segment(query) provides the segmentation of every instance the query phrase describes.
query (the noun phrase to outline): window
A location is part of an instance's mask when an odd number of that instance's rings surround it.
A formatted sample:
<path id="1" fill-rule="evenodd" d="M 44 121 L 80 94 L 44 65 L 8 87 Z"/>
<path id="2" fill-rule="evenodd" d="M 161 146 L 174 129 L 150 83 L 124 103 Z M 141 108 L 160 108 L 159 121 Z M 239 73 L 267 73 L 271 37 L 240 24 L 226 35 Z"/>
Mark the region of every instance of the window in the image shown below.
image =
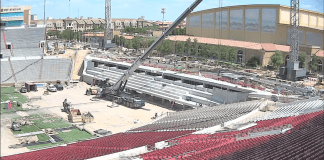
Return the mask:
<path id="1" fill-rule="evenodd" d="M 213 13 L 209 13 L 207 14 L 203 14 L 202 17 L 202 28 L 213 28 L 213 22 L 214 14 Z"/>
<path id="2" fill-rule="evenodd" d="M 273 33 L 277 32 L 276 31 L 276 9 L 262 9 L 262 32 Z"/>
<path id="3" fill-rule="evenodd" d="M 243 10 L 241 9 L 239 10 L 231 10 L 230 13 L 230 29 L 233 30 L 243 30 Z"/>
<path id="4" fill-rule="evenodd" d="M 256 32 L 259 31 L 259 9 L 246 9 L 245 12 L 245 30 L 248 31 L 252 31 Z"/>

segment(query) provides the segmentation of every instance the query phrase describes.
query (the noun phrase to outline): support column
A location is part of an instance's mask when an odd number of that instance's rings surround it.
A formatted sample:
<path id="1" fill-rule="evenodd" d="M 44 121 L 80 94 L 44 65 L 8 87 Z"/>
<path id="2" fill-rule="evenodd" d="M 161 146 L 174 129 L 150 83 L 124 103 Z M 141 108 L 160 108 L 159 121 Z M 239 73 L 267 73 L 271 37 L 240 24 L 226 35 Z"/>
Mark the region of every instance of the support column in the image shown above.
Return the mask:
<path id="1" fill-rule="evenodd" d="M 162 104 L 166 103 L 165 102 L 165 99 L 162 98 Z"/>

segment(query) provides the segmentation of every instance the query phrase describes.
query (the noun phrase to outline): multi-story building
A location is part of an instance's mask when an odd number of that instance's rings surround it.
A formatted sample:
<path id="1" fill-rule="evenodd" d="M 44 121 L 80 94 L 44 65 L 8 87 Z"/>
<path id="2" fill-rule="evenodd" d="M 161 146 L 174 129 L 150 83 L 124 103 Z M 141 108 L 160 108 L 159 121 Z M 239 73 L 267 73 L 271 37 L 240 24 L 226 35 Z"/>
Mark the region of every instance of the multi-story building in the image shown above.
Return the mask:
<path id="1" fill-rule="evenodd" d="M 221 45 L 242 46 L 249 43 L 256 45 L 264 46 L 264 49 L 246 51 L 246 48 L 238 48 L 238 56 L 242 57 L 241 62 L 245 63 L 250 57 L 255 56 L 259 58 L 263 65 L 268 65 L 271 57 L 276 51 L 279 51 L 285 48 L 283 55 L 285 60 L 289 59 L 290 31 L 290 7 L 281 5 L 245 5 L 224 7 L 205 10 L 192 13 L 187 16 L 186 21 L 186 33 L 191 36 L 200 37 L 201 41 L 207 41 L 206 39 L 212 43 L 221 44 Z M 317 55 L 320 57 L 319 66 L 320 64 L 319 71 L 324 71 L 322 66 L 324 58 L 324 14 L 322 13 L 308 10 L 300 9 L 299 20 L 300 24 L 299 31 L 299 35 L 300 53 L 305 53 L 309 62 L 310 56 Z"/>
<path id="2" fill-rule="evenodd" d="M 72 21 L 75 20 L 69 17 L 65 18 L 67 19 L 63 19 L 63 23 L 64 29 L 69 29 L 73 30 L 73 25 Z"/>
<path id="3" fill-rule="evenodd" d="M 30 20 L 38 20 L 37 15 L 36 14 L 32 14 Z"/>
<path id="4" fill-rule="evenodd" d="M 93 19 L 92 17 L 88 17 L 88 19 L 83 19 L 82 15 L 79 20 L 79 18 L 74 18 L 74 19 L 67 17 L 69 18 L 63 19 L 49 19 L 49 17 L 46 21 L 47 27 L 49 29 L 56 29 L 62 31 L 66 29 L 70 29 L 76 32 L 79 31 L 83 31 L 92 30 L 94 26 L 99 27 L 106 24 L 105 19 L 97 18 L 99 19 Z M 151 23 L 147 23 L 147 22 L 142 16 L 141 18 L 135 19 L 112 19 L 112 23 L 111 25 L 112 29 L 117 30 L 121 30 L 125 28 L 126 27 L 131 27 L 138 28 L 136 27 L 142 28 L 153 24 Z M 31 24 L 41 25 L 45 24 L 43 20 L 33 20 L 32 19 Z"/>
<path id="5" fill-rule="evenodd" d="M 6 26 L 15 26 L 30 25 L 31 9 L 31 7 L 29 6 L 15 6 L 13 7 L 2 7 L 1 10 L 1 21 L 6 23 Z"/>

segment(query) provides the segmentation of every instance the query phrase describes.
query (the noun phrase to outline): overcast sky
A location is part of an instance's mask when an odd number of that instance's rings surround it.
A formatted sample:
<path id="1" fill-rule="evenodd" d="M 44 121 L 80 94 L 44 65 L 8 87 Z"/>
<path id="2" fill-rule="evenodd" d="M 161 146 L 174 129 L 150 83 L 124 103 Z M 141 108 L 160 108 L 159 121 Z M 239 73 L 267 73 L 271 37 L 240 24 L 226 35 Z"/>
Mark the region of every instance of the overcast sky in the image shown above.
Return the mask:
<path id="1" fill-rule="evenodd" d="M 167 21 L 174 21 L 188 6 L 196 0 L 112 0 L 112 18 L 137 18 L 144 16 L 146 20 L 162 20 L 161 8 L 166 8 L 165 19 Z M 98 18 L 104 18 L 105 0 L 46 0 L 46 17 L 52 17 L 56 19 L 70 17 L 74 18 L 82 15 L 85 18 L 89 17 Z M 44 18 L 44 0 L 1 0 L 1 6 L 26 5 L 31 5 L 31 14 L 37 14 L 39 20 Z M 290 6 L 290 0 L 251 0 L 223 0 L 222 6 L 244 5 L 253 4 L 278 4 Z M 323 0 L 300 0 L 300 8 L 317 11 L 323 13 Z M 219 0 L 203 0 L 199 6 L 193 11 L 197 11 L 219 7 Z"/>

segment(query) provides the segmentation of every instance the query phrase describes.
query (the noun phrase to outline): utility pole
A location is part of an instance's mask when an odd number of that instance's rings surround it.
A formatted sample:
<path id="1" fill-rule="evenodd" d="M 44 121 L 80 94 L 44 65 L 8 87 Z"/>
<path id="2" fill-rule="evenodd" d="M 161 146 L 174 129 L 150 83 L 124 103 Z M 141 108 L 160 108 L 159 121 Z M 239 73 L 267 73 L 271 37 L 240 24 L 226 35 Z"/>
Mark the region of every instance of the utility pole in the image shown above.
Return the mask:
<path id="1" fill-rule="evenodd" d="M 165 7 L 164 9 L 163 7 L 161 13 L 163 14 L 162 25 L 162 33 L 164 33 L 164 13 L 167 13 L 165 11 Z"/>
<path id="2" fill-rule="evenodd" d="M 221 30 L 222 24 L 221 26 L 222 20 L 222 11 L 221 13 L 222 0 L 219 0 L 219 38 L 218 45 L 219 43 L 218 50 L 218 58 L 220 62 L 221 58 L 220 47 L 221 45 Z"/>
<path id="3" fill-rule="evenodd" d="M 43 53 L 45 54 L 46 40 L 46 36 L 47 38 L 46 34 L 47 30 L 46 29 L 46 25 L 45 12 L 46 4 L 46 0 L 44 0 L 44 20 L 45 34 L 44 40 Z"/>

